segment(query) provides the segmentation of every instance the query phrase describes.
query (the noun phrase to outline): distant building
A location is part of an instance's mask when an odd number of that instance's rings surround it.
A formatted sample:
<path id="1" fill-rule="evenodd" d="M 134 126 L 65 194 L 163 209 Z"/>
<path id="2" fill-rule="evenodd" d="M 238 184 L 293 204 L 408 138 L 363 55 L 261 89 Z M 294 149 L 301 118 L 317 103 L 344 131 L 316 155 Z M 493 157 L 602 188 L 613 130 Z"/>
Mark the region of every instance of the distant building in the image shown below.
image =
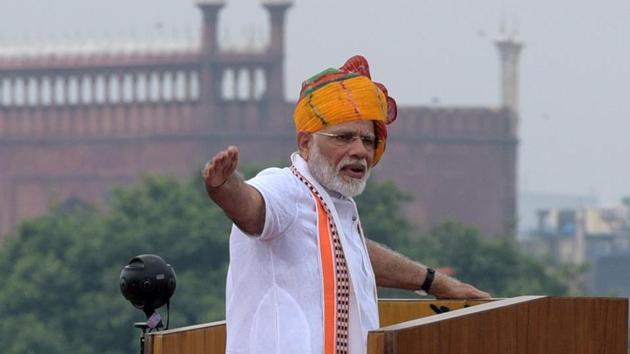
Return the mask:
<path id="1" fill-rule="evenodd" d="M 623 204 L 619 206 L 606 208 L 587 207 L 572 209 L 544 209 L 538 211 L 538 227 L 527 247 L 542 256 L 557 264 L 589 264 L 591 268 L 586 278 L 588 290 L 592 292 L 604 294 L 611 288 L 601 288 L 602 284 L 612 283 L 623 278 L 628 269 L 623 269 L 615 266 L 630 261 L 630 243 L 630 205 Z M 624 274 L 617 272 L 622 270 Z M 615 268 L 615 272 L 610 271 Z"/>
<path id="2" fill-rule="evenodd" d="M 284 96 L 285 44 L 284 40 L 285 14 L 292 4 L 288 1 L 263 1 L 271 22 L 270 42 L 266 47 L 232 50 L 221 48 L 216 37 L 218 16 L 224 2 L 214 0 L 198 2 L 203 21 L 199 46 L 192 48 L 171 45 L 160 49 L 86 47 L 76 51 L 61 50 L 0 53 L 0 235 L 5 233 L 21 219 L 45 213 L 50 202 L 74 198 L 95 202 L 106 200 L 113 186 L 132 183 L 145 172 L 187 176 L 215 153 L 229 144 L 240 145 L 243 163 L 284 160 L 295 148 L 295 135 L 291 118 L 294 102 L 287 102 Z M 391 179 L 415 198 L 408 211 L 419 225 L 430 226 L 444 220 L 453 220 L 477 226 L 488 235 L 513 235 L 516 221 L 516 176 L 518 133 L 518 58 L 522 45 L 510 38 L 496 42 L 501 58 L 501 105 L 497 107 L 400 107 L 398 121 L 392 126 L 386 154 L 375 171 L 376 179 Z"/>
<path id="3" fill-rule="evenodd" d="M 537 210 L 549 209 L 579 209 L 583 208 L 594 207 L 598 205 L 598 198 L 592 195 L 575 195 L 552 193 L 546 193 L 526 191 L 520 190 L 518 197 L 518 212 L 519 216 L 518 223 L 518 235 L 520 239 L 527 239 L 529 235 L 536 232 L 538 228 Z"/>

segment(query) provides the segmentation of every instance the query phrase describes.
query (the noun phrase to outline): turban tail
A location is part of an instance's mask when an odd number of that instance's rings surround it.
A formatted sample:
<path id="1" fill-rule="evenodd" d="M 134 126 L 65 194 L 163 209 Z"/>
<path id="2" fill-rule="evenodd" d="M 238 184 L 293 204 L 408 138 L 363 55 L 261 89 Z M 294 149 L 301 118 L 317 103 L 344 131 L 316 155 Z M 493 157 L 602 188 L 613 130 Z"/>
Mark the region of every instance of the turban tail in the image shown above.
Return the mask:
<path id="1" fill-rule="evenodd" d="M 356 120 L 370 120 L 374 121 L 375 134 L 378 141 L 375 151 L 373 166 L 379 161 L 385 149 L 387 134 L 387 125 L 396 120 L 397 108 L 395 100 L 388 96 L 387 90 L 381 83 L 372 82 L 367 61 L 363 56 L 353 56 L 339 69 L 327 69 L 303 82 L 299 100 L 296 105 L 294 117 L 297 132 L 317 132 L 326 126 L 339 124 Z"/>

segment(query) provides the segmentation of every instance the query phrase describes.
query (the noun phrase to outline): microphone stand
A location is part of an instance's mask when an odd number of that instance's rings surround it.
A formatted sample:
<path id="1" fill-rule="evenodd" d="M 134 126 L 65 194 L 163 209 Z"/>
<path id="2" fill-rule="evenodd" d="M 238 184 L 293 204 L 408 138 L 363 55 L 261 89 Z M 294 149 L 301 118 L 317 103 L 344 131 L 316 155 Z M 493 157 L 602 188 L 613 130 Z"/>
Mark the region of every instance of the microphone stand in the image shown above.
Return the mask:
<path id="1" fill-rule="evenodd" d="M 145 322 L 138 322 L 134 323 L 134 328 L 138 328 L 142 331 L 140 338 L 140 354 L 144 354 L 144 350 L 145 336 L 149 327 L 149 325 Z"/>

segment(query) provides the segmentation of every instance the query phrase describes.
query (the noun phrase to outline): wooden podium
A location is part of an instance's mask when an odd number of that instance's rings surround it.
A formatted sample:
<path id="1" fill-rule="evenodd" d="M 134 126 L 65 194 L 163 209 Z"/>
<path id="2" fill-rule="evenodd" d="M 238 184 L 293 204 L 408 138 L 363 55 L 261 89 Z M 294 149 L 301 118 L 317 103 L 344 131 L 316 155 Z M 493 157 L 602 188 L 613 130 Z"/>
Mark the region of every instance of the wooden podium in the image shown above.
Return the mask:
<path id="1" fill-rule="evenodd" d="M 370 332 L 368 338 L 368 354 L 573 354 L 627 354 L 628 336 L 628 300 L 624 298 L 603 298 L 523 296 L 509 299 L 484 301 L 472 300 L 429 300 L 423 299 L 403 300 L 383 299 L 379 301 L 381 328 Z M 152 333 L 146 336 L 145 354 L 216 354 L 225 352 L 225 321 L 217 322 Z"/>

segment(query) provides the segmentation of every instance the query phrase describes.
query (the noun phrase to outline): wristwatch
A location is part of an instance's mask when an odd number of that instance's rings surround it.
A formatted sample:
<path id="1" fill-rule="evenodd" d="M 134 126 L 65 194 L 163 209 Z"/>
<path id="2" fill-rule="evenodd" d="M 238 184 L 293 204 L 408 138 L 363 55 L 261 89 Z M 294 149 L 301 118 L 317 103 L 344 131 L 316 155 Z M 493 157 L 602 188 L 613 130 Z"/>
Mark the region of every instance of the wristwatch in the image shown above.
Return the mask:
<path id="1" fill-rule="evenodd" d="M 435 270 L 431 268 L 427 268 L 426 271 L 426 276 L 421 286 L 421 290 L 422 290 L 428 293 L 435 277 Z"/>

